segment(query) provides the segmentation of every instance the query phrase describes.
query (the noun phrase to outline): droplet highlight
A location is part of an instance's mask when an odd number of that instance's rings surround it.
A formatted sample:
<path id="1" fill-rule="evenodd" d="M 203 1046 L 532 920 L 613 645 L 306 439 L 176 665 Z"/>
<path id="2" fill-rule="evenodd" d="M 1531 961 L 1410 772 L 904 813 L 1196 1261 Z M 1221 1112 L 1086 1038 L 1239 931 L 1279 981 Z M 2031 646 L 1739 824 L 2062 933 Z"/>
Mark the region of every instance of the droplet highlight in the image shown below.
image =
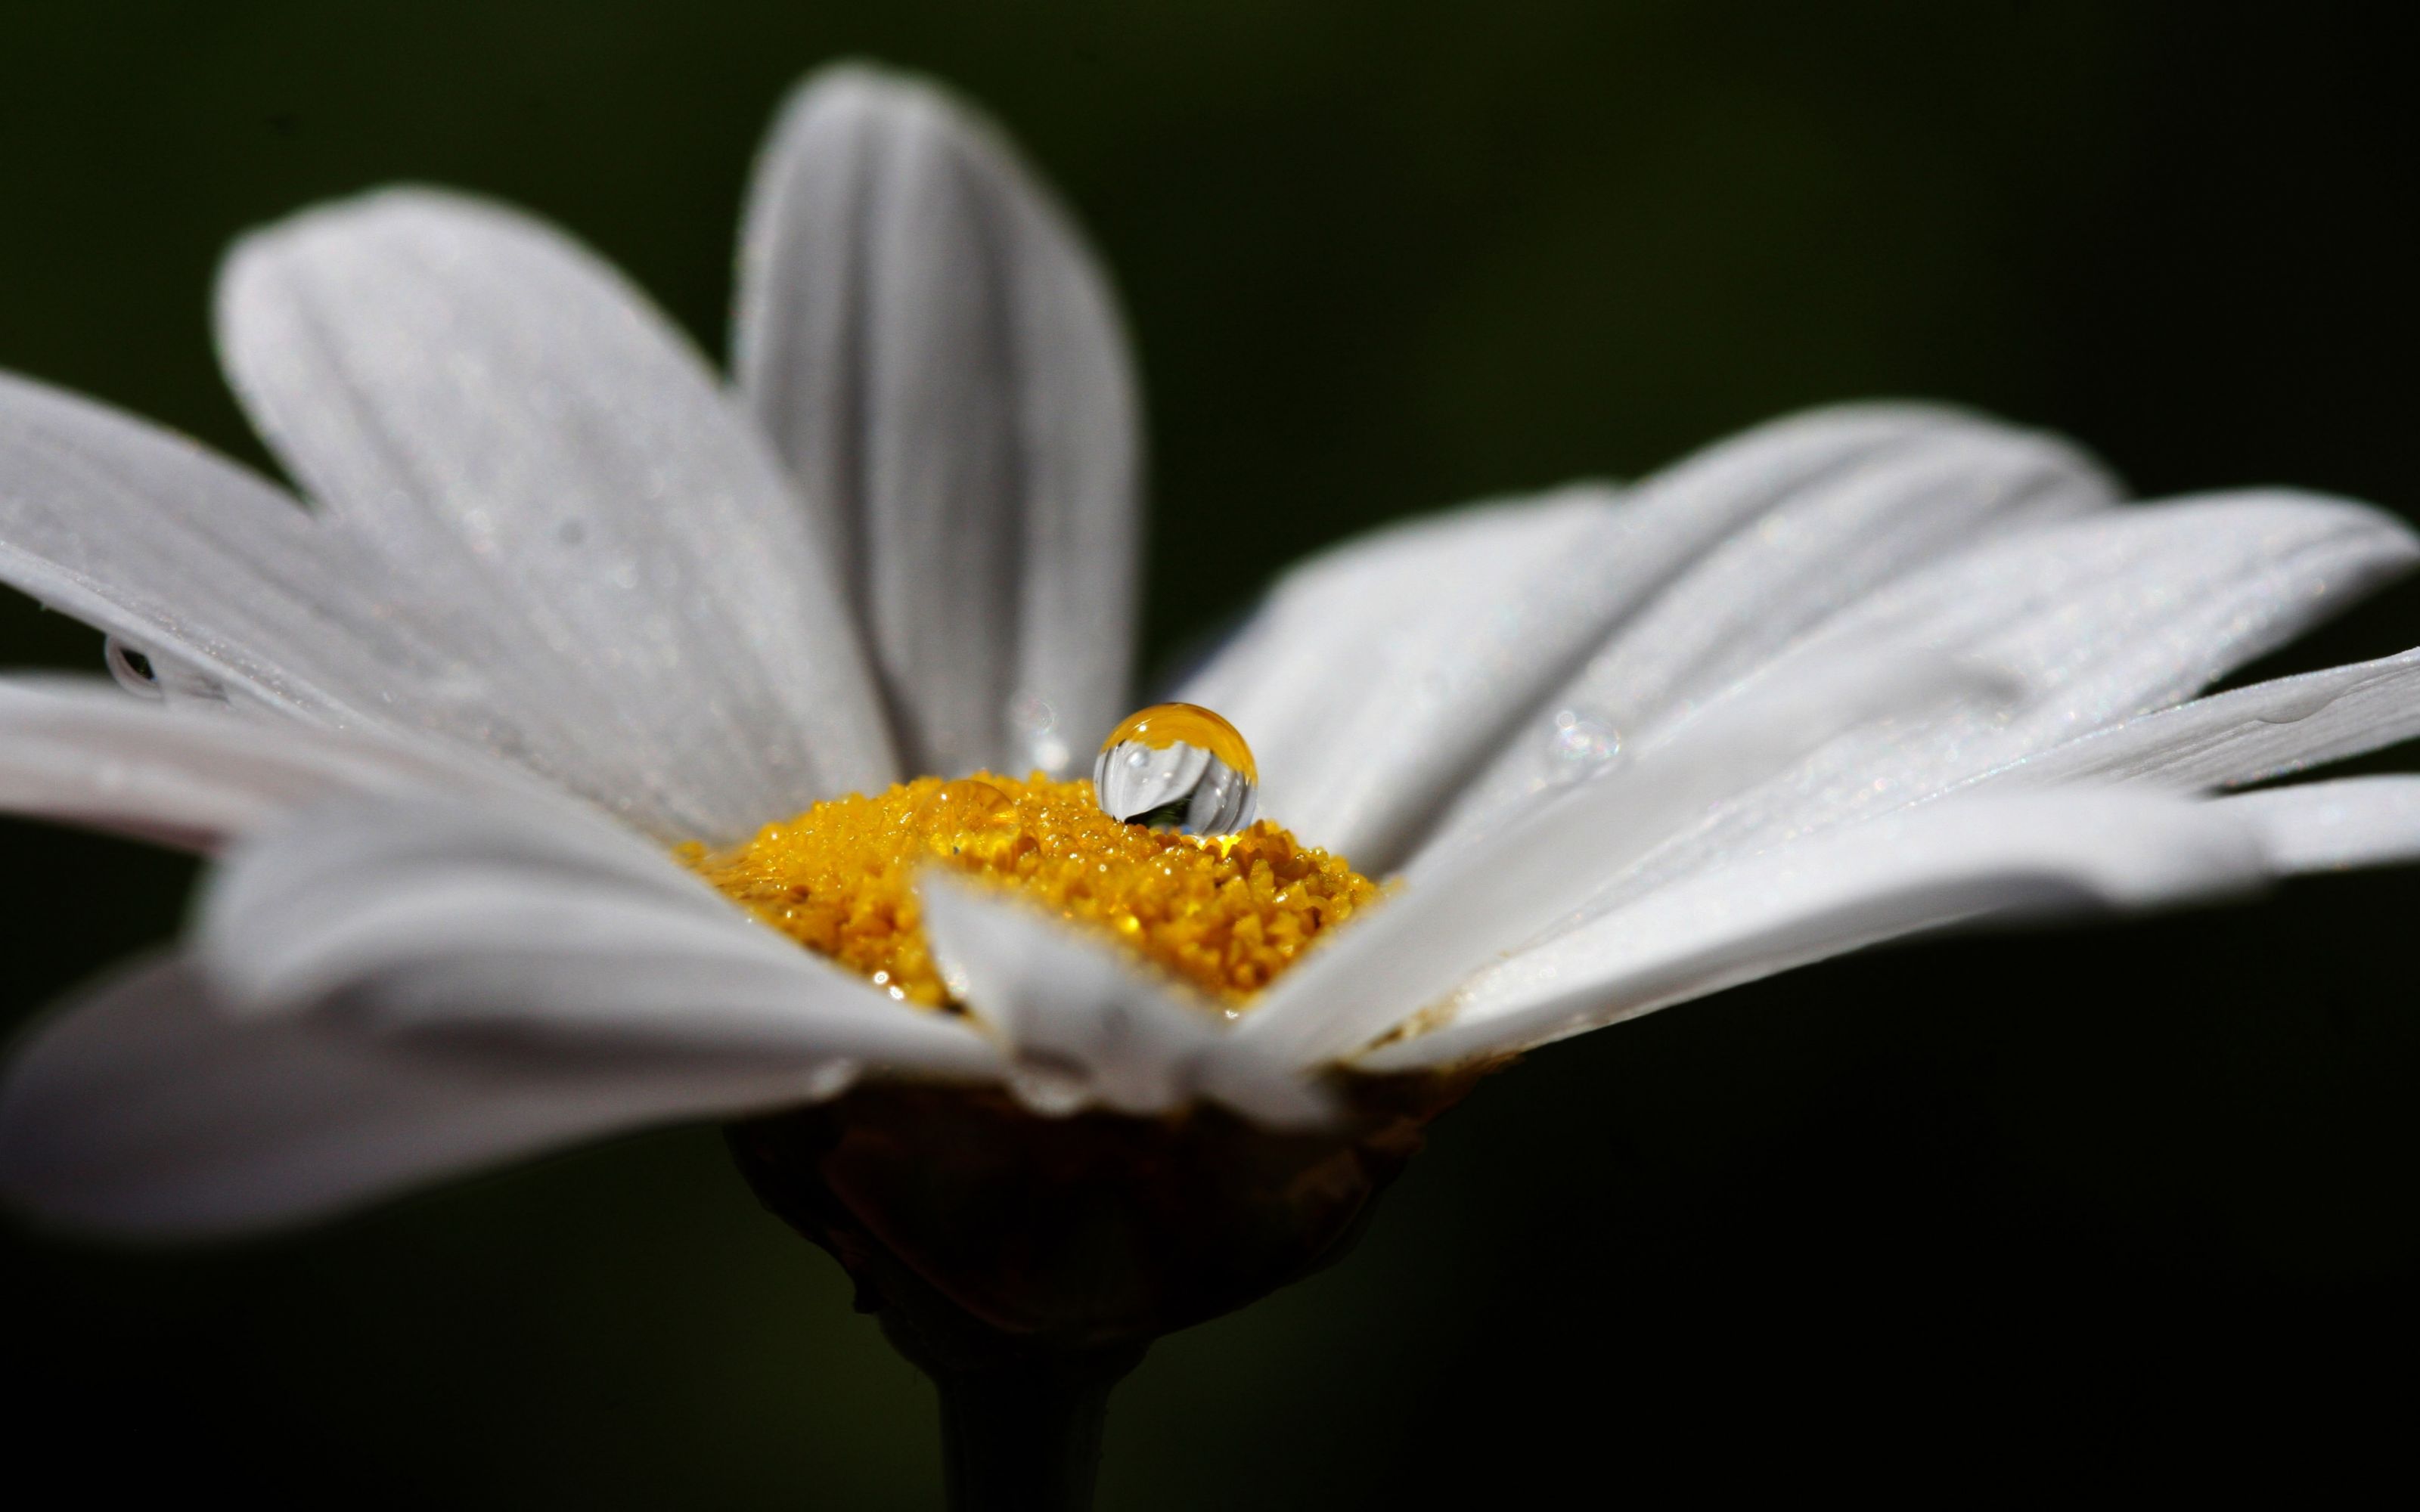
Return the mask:
<path id="1" fill-rule="evenodd" d="M 1124 822 L 1194 835 L 1223 835 L 1249 826 L 1257 810 L 1257 768 L 1248 745 L 1233 726 L 1214 711 L 1188 703 L 1165 703 L 1140 710 L 1121 722 L 1102 744 L 1093 771 L 1095 799 L 1102 810 Z"/>
<path id="2" fill-rule="evenodd" d="M 1009 732 L 1012 747 L 1025 763 L 1053 776 L 1063 773 L 1073 754 L 1063 731 L 1053 703 L 1032 691 L 1022 691 L 1011 700 L 1008 710 Z"/>

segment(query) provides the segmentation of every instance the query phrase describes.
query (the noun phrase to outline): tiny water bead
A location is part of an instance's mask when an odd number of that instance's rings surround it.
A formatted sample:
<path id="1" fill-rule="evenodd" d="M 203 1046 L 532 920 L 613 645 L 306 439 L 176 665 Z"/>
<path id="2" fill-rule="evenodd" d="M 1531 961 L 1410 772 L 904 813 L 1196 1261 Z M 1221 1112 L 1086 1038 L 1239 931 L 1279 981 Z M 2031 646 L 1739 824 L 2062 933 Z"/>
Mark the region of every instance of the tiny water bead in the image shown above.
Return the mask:
<path id="1" fill-rule="evenodd" d="M 142 699 L 183 705 L 207 704 L 225 705 L 228 701 L 228 690 L 218 680 L 192 665 L 113 635 L 103 637 L 103 657 L 106 668 L 119 687 Z"/>
<path id="2" fill-rule="evenodd" d="M 1248 745 L 1232 724 L 1213 711 L 1189 703 L 1162 703 L 1131 714 L 1109 733 L 1096 757 L 1094 775 L 1094 796 L 1102 811 L 1122 822 L 1192 835 L 1223 835 L 1242 829 L 1252 822 L 1257 804 L 1257 769 Z"/>
<path id="3" fill-rule="evenodd" d="M 114 636 L 106 636 L 103 642 L 103 653 L 106 668 L 121 687 L 141 697 L 156 701 L 163 697 L 158 671 L 147 652 Z"/>
<path id="4" fill-rule="evenodd" d="M 1232 1012 L 1285 969 L 1320 936 L 1376 896 L 1378 888 L 1341 858 L 1300 844 L 1284 829 L 1264 821 L 1231 836 L 1197 838 L 1120 822 L 1096 806 L 1089 783 L 1050 780 L 1038 772 L 1022 781 L 988 772 L 951 781 L 926 777 L 875 795 L 830 800 L 721 851 L 692 842 L 676 850 L 678 858 L 768 925 L 863 976 L 898 1000 L 937 1007 L 949 1003 L 948 990 L 925 946 L 914 880 L 919 869 L 937 865 L 995 882 L 1081 926 L 1102 931 L 1144 959 L 1188 980 Z"/>
<path id="5" fill-rule="evenodd" d="M 929 837 L 945 841 L 954 855 L 970 843 L 979 844 L 1016 823 L 1015 802 L 999 788 L 978 778 L 943 781 L 930 796 L 919 802 L 913 823 Z"/>
<path id="6" fill-rule="evenodd" d="M 1619 731 L 1607 720 L 1590 709 L 1563 708 L 1552 715 L 1544 748 L 1549 781 L 1563 782 L 1579 780 L 1610 767 L 1621 756 L 1622 743 Z"/>

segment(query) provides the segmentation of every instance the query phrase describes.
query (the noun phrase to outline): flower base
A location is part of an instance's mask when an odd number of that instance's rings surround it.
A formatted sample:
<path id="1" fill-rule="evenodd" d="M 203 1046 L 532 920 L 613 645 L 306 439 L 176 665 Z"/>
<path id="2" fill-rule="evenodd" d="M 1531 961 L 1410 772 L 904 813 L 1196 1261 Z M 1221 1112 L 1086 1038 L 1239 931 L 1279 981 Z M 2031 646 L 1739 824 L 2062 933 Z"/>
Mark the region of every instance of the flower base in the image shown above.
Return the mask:
<path id="1" fill-rule="evenodd" d="M 739 1166 L 766 1206 L 838 1259 L 856 1282 L 859 1310 L 876 1314 L 892 1343 L 938 1384 L 953 1506 L 972 1509 L 1088 1506 L 1108 1391 L 1160 1335 L 1233 1310 L 1342 1257 L 1371 1218 L 1374 1199 L 1419 1147 L 1423 1124 L 1463 1096 L 1472 1076 L 1362 1080 L 1348 1089 L 1352 1115 L 1335 1131 L 1272 1134 L 1213 1107 L 1152 1119 L 1100 1113 L 1044 1119 L 993 1089 L 871 1083 L 828 1103 L 731 1126 L 727 1135 Z"/>

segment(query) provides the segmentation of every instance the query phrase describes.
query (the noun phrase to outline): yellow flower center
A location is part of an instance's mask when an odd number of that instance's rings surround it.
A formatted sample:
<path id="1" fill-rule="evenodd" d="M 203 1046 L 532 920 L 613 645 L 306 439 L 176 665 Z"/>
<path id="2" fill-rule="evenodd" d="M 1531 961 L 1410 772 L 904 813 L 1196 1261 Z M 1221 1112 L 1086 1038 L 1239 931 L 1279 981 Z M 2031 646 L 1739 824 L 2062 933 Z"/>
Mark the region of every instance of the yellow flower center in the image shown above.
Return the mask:
<path id="1" fill-rule="evenodd" d="M 873 796 L 849 795 L 768 825 L 743 843 L 717 852 L 692 841 L 675 854 L 721 891 L 808 949 L 842 963 L 903 1000 L 939 1007 L 950 998 L 923 938 L 913 877 L 925 865 L 946 866 L 1020 893 L 1080 926 L 1098 930 L 1234 1010 L 1281 972 L 1322 934 L 1373 899 L 1379 888 L 1339 857 L 1300 844 L 1285 829 L 1264 820 L 1234 835 L 1198 838 L 1121 823 L 1095 806 L 1090 783 L 984 775 L 961 779 L 919 779 Z"/>

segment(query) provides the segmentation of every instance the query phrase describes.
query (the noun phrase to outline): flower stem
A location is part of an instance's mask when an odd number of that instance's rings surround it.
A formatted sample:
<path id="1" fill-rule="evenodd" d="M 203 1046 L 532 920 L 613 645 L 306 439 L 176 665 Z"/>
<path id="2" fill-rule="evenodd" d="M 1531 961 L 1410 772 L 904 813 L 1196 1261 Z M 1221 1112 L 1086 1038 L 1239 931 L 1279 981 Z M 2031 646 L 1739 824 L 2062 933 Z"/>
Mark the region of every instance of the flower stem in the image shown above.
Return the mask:
<path id="1" fill-rule="evenodd" d="M 881 1314 L 884 1330 L 894 1345 L 934 1381 L 939 1396 L 941 1439 L 948 1505 L 954 1512 L 1084 1512 L 1092 1506 L 1110 1389 L 1140 1361 L 1145 1345 L 1124 1344 L 1091 1350 L 965 1350 L 954 1338 L 942 1348 L 896 1311 Z"/>

